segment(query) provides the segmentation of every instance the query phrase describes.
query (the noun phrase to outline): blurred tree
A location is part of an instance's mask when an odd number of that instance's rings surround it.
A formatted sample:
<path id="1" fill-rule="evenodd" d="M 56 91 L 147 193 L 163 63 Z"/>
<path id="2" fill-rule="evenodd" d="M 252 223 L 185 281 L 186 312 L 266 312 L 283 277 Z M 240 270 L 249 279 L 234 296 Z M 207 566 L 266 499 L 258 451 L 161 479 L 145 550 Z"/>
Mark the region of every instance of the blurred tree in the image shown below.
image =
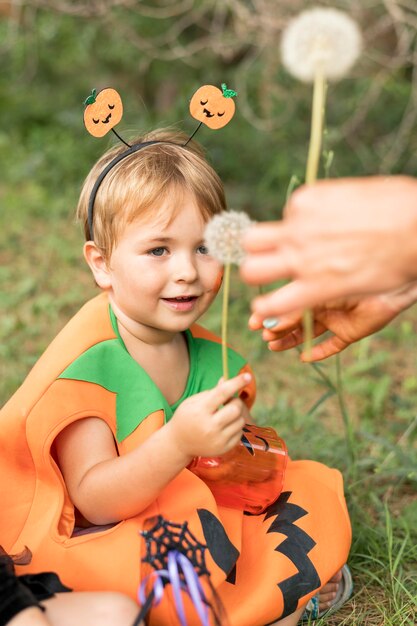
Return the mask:
<path id="1" fill-rule="evenodd" d="M 79 182 L 94 158 L 107 146 L 106 142 L 93 142 L 82 134 L 81 104 L 92 87 L 114 86 L 121 92 L 125 106 L 124 128 L 139 130 L 178 122 L 192 133 L 193 125 L 188 115 L 188 100 L 200 84 L 225 82 L 238 92 L 236 119 L 221 134 L 204 129 L 198 138 L 208 148 L 229 189 L 233 202 L 260 218 L 277 213 L 292 173 L 303 177 L 309 121 L 310 89 L 289 77 L 280 66 L 279 35 L 292 16 L 313 3 L 306 0 L 188 0 L 11 0 L 0 3 L 0 62 L 3 69 L 0 79 L 2 128 L 0 135 L 0 156 L 9 154 L 13 146 L 14 163 L 7 166 L 5 174 L 14 179 L 17 170 L 38 176 L 40 182 L 61 189 Z M 347 10 L 359 23 L 366 39 L 363 55 L 349 79 L 329 87 L 326 147 L 336 152 L 332 175 L 403 172 L 414 174 L 417 169 L 417 106 L 416 42 L 417 4 L 414 0 L 336 0 L 319 4 Z"/>

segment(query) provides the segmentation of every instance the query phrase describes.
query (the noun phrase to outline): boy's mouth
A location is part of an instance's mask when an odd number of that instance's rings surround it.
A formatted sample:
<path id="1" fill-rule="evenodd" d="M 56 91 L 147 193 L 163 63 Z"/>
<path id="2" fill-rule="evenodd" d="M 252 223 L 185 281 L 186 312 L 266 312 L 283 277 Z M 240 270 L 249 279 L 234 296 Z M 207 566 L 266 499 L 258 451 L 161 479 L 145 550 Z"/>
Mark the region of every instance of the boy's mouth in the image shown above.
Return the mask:
<path id="1" fill-rule="evenodd" d="M 197 296 L 193 296 L 181 296 L 173 298 L 162 298 L 170 307 L 176 310 L 181 311 L 188 311 L 192 309 L 194 305 L 198 298 Z"/>

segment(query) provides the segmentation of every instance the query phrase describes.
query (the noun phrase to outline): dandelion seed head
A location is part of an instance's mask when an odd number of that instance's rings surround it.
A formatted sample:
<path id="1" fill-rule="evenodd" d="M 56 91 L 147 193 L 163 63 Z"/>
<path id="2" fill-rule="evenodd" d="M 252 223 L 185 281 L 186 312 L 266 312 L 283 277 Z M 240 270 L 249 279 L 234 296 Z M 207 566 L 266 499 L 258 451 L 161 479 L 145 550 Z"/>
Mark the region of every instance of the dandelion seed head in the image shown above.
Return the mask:
<path id="1" fill-rule="evenodd" d="M 224 264 L 233 263 L 239 265 L 244 258 L 245 254 L 241 245 L 241 239 L 244 232 L 254 223 L 246 213 L 232 210 L 215 215 L 207 224 L 204 235 L 205 242 L 207 246 L 209 253 L 221 263 Z"/>
<path id="2" fill-rule="evenodd" d="M 362 35 L 357 23 L 346 13 L 335 8 L 312 8 L 302 12 L 290 22 L 284 31 L 281 42 L 281 52 L 283 65 L 291 75 L 304 82 L 313 82 L 317 73 L 321 72 L 328 81 L 340 79 L 347 74 L 358 58 L 362 49 Z"/>

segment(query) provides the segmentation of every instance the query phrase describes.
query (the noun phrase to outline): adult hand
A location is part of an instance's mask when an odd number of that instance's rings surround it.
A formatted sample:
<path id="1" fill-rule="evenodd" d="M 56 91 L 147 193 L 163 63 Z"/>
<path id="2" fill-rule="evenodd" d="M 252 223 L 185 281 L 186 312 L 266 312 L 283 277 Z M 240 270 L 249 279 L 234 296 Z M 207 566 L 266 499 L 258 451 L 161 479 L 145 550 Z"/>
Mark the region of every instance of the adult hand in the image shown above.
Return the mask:
<path id="1" fill-rule="evenodd" d="M 197 456 L 216 456 L 221 455 L 233 448 L 240 440 L 248 409 L 241 399 L 233 396 L 251 382 L 252 376 L 248 373 L 244 373 L 228 380 L 220 380 L 215 388 L 196 394 L 185 400 L 176 410 L 168 425 L 176 442 L 176 447 L 191 458 Z"/>
<path id="2" fill-rule="evenodd" d="M 404 288 L 382 295 L 345 298 L 334 300 L 313 309 L 314 327 L 314 337 L 319 337 L 327 331 L 333 332 L 330 337 L 326 336 L 323 340 L 312 347 L 310 354 L 302 353 L 300 358 L 304 361 L 318 361 L 338 353 L 354 342 L 376 332 L 385 326 L 397 315 L 417 300 L 417 283 L 413 283 Z M 269 349 L 273 351 L 281 351 L 292 348 L 303 343 L 304 339 L 301 311 L 281 317 L 273 329 L 263 329 L 263 339 L 268 342 Z M 249 321 L 250 329 L 257 330 L 263 328 L 263 318 L 254 312 Z"/>
<path id="3" fill-rule="evenodd" d="M 404 285 L 417 278 L 417 181 L 411 178 L 399 177 L 328 180 L 300 188 L 291 197 L 285 210 L 283 221 L 256 225 L 245 233 L 243 245 L 248 254 L 241 266 L 241 277 L 251 284 L 263 284 L 281 279 L 293 279 L 290 283 L 268 294 L 256 298 L 253 303 L 253 310 L 264 318 L 288 313 L 312 307 L 342 297 L 381 293 Z"/>

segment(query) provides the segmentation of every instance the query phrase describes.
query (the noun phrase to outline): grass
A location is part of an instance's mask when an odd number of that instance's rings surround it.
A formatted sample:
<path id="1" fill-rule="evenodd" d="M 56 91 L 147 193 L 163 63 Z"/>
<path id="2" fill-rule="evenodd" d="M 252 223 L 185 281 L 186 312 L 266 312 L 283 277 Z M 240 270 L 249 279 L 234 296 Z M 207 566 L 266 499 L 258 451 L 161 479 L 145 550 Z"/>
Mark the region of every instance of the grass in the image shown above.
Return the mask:
<path id="1" fill-rule="evenodd" d="M 313 458 L 339 468 L 345 476 L 347 497 L 353 526 L 353 541 L 350 562 L 355 584 L 355 595 L 338 614 L 316 624 L 387 626 L 411 625 L 417 623 L 417 531 L 415 521 L 417 517 L 417 374 L 414 357 L 416 313 L 412 309 L 402 314 L 388 329 L 351 347 L 337 359 L 333 358 L 315 366 L 300 364 L 296 350 L 276 355 L 266 350 L 259 336 L 247 330 L 249 302 L 255 291 L 239 282 L 236 272 L 232 278 L 230 341 L 245 353 L 256 374 L 259 390 L 254 414 L 259 424 L 272 424 L 285 439 L 294 458 Z M 73 222 L 71 206 L 75 206 L 74 190 L 50 198 L 33 183 L 28 182 L 13 190 L 0 188 L 4 222 L 0 233 L 0 299 L 2 306 L 0 325 L 0 405 L 12 394 L 51 339 L 83 302 L 97 292 L 81 254 L 82 236 Z M 213 331 L 220 332 L 221 302 L 219 297 L 204 321 Z"/>

